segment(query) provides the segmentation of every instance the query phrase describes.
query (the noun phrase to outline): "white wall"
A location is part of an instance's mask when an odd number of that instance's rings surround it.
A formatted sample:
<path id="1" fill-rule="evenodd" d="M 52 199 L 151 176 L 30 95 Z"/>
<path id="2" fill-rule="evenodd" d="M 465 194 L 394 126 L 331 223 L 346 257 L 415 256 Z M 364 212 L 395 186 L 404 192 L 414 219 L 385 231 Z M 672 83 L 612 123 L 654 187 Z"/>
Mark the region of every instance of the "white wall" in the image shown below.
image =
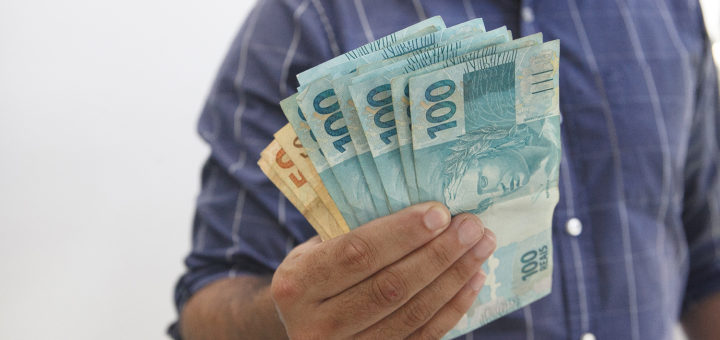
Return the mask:
<path id="1" fill-rule="evenodd" d="M 173 319 L 172 288 L 182 269 L 182 258 L 188 250 L 193 203 L 199 187 L 199 171 L 208 150 L 195 134 L 195 122 L 212 81 L 231 40 L 255 1 L 243 0 L 176 1 L 0 0 L 0 339 L 164 339 L 164 327 Z"/>
<path id="2" fill-rule="evenodd" d="M 704 10 L 704 15 L 707 27 L 712 41 L 714 41 L 713 48 L 714 57 L 717 65 L 720 69 L 720 0 L 700 0 Z"/>
<path id="3" fill-rule="evenodd" d="M 189 246 L 190 222 L 198 187 L 200 166 L 208 151 L 195 135 L 195 122 L 212 80 L 230 41 L 255 0 L 155 1 L 126 0 L 121 2 L 78 0 L 0 0 L 0 339 L 162 339 L 165 325 L 175 317 L 171 299 L 173 283 L 182 270 L 181 261 Z M 709 18 L 717 24 L 720 15 L 717 9 Z"/>

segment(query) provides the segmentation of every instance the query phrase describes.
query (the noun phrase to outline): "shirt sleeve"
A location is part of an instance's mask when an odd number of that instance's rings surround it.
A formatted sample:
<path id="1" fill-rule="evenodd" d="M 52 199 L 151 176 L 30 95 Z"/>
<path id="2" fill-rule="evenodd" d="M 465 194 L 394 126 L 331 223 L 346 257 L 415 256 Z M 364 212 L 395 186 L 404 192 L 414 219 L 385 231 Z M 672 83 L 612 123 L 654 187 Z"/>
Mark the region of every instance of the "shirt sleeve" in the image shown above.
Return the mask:
<path id="1" fill-rule="evenodd" d="M 720 178 L 718 173 L 720 130 L 720 103 L 717 72 L 712 56 L 711 45 L 705 36 L 705 54 L 699 68 L 699 82 L 697 86 L 696 108 L 691 130 L 686 163 L 683 220 L 688 245 L 689 271 L 683 305 L 683 311 L 710 295 L 720 292 Z"/>
<path id="2" fill-rule="evenodd" d="M 201 191 L 197 199 L 192 236 L 192 250 L 185 260 L 186 270 L 176 285 L 175 302 L 179 313 L 187 301 L 194 293 L 215 280 L 240 275 L 268 275 L 272 273 L 290 249 L 316 234 L 302 216 L 269 181 L 256 164 L 260 153 L 271 141 L 274 133 L 287 122 L 278 104 L 280 100 L 295 92 L 297 73 L 333 56 L 328 41 L 328 33 L 321 24 L 317 7 L 319 2 L 304 0 L 260 0 L 241 28 L 224 61 L 210 93 L 198 124 L 199 135 L 210 145 L 211 153 L 203 168 Z M 178 324 L 174 323 L 169 330 L 170 335 L 179 340 Z"/>

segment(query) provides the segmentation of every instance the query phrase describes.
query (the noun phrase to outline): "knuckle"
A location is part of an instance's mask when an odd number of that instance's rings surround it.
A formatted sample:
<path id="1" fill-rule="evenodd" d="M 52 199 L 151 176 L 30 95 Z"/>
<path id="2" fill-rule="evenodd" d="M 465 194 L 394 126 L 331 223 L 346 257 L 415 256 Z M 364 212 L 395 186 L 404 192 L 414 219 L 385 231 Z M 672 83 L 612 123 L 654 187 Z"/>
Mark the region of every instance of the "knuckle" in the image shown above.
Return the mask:
<path id="1" fill-rule="evenodd" d="M 403 300 L 408 289 L 407 284 L 403 278 L 395 272 L 386 270 L 376 277 L 372 282 L 372 288 L 370 296 L 375 304 L 379 306 L 392 306 Z"/>
<path id="2" fill-rule="evenodd" d="M 477 262 L 464 258 L 460 260 L 449 269 L 445 275 L 449 275 L 448 276 L 450 280 L 456 283 L 464 283 L 468 280 L 477 269 L 478 261 Z"/>
<path id="3" fill-rule="evenodd" d="M 433 310 L 430 307 L 426 302 L 419 300 L 407 305 L 404 312 L 403 322 L 405 326 L 409 328 L 414 329 L 425 324 L 429 320 L 432 315 Z"/>
<path id="4" fill-rule="evenodd" d="M 436 268 L 444 268 L 451 264 L 455 258 L 454 254 L 455 250 L 450 247 L 443 244 L 440 244 L 429 247 L 430 253 L 430 260 Z"/>
<path id="5" fill-rule="evenodd" d="M 388 339 L 401 338 L 397 334 L 397 329 L 391 326 L 387 325 L 379 325 L 373 327 L 373 329 L 365 334 L 361 334 L 360 336 L 356 337 L 356 339 Z"/>
<path id="6" fill-rule="evenodd" d="M 273 277 L 270 288 L 273 299 L 277 302 L 281 303 L 285 301 L 292 301 L 297 298 L 300 291 L 300 287 L 296 280 L 289 275 L 284 271 L 278 270 Z"/>
<path id="7" fill-rule="evenodd" d="M 371 268 L 375 261 L 374 251 L 370 243 L 356 235 L 352 237 L 348 237 L 344 243 L 340 248 L 340 253 L 338 257 L 342 265 L 354 269 L 363 270 Z"/>

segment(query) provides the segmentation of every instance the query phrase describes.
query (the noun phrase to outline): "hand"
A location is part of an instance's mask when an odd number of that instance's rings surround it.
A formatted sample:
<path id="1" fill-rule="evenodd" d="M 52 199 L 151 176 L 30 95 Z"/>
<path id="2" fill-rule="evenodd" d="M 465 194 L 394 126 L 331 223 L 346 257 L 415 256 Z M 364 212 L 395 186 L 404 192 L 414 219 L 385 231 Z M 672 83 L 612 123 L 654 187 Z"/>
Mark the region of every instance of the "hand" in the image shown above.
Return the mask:
<path id="1" fill-rule="evenodd" d="M 333 339 L 352 338 L 384 339 L 407 338 L 440 338 L 454 326 L 472 304 L 484 282 L 485 274 L 479 269 L 496 247 L 495 236 L 475 215 L 461 214 L 451 219 L 449 211 L 440 203 L 428 202 L 409 207 L 392 215 L 372 221 L 340 237 L 321 243 L 317 237 L 295 248 L 279 266 L 273 277 L 271 291 L 278 312 L 290 339 Z"/>

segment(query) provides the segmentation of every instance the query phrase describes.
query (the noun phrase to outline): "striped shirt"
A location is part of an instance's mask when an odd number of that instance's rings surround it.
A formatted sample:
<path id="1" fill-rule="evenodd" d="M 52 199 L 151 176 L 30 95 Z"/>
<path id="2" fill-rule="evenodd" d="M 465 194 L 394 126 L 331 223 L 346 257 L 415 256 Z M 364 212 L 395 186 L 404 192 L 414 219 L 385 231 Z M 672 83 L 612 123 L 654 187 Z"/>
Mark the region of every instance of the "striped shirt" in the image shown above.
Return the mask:
<path id="1" fill-rule="evenodd" d="M 522 0 L 454 0 L 442 1 L 420 0 L 260 0 L 245 22 L 222 65 L 199 122 L 199 133 L 212 149 L 202 172 L 202 187 L 193 224 L 193 245 L 186 261 L 187 270 L 177 284 L 175 299 L 179 311 L 191 295 L 214 280 L 248 274 L 270 275 L 292 248 L 315 234 L 312 228 L 256 166 L 260 151 L 272 140 L 272 134 L 287 122 L 277 103 L 297 88 L 296 74 L 332 57 L 428 17 L 442 15 L 448 26 L 481 16 L 489 29 L 506 25 L 517 37 L 543 31 L 545 40 L 560 39 L 562 43 L 560 72 L 563 156 L 560 174 L 560 200 L 552 221 L 555 261 L 552 294 L 465 336 L 469 339 L 580 339 L 589 332 L 599 339 L 671 339 L 675 323 L 690 305 L 720 290 L 720 182 L 718 178 L 719 105 L 717 77 L 697 0 Z M 179 339 L 175 323 L 168 332 Z"/>

